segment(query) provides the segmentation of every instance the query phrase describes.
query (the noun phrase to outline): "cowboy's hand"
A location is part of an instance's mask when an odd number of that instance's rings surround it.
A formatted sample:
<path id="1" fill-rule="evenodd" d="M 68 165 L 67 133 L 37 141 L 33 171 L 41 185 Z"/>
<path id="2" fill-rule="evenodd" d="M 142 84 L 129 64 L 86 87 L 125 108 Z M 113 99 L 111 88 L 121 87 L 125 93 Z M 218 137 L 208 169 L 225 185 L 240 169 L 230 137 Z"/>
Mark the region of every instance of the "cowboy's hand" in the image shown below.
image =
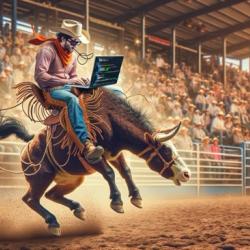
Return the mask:
<path id="1" fill-rule="evenodd" d="M 74 84 L 82 85 L 87 86 L 89 85 L 89 79 L 87 78 L 82 78 L 74 80 Z"/>
<path id="2" fill-rule="evenodd" d="M 84 83 L 84 85 L 88 85 L 87 86 L 91 83 L 90 82 L 89 78 L 81 78 Z"/>

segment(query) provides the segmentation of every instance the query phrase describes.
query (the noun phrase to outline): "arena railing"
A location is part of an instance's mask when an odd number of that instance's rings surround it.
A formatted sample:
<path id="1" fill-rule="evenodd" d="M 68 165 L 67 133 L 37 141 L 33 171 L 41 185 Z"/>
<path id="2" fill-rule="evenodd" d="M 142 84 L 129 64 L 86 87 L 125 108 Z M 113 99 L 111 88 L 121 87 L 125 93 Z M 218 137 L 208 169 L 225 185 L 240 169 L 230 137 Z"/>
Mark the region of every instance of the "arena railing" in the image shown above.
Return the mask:
<path id="1" fill-rule="evenodd" d="M 201 144 L 193 144 L 193 150 L 178 150 L 179 153 L 188 166 L 192 173 L 191 181 L 182 185 L 185 187 L 193 187 L 198 196 L 203 193 L 204 189 L 221 188 L 225 189 L 232 188 L 236 188 L 243 194 L 247 194 L 246 190 L 250 191 L 250 142 L 244 144 L 244 147 L 220 146 L 220 153 L 206 152 L 201 150 Z M 146 165 L 144 161 L 127 152 L 125 152 L 126 159 L 131 169 L 135 183 L 139 186 L 173 186 L 172 181 L 168 181 L 149 169 Z M 20 153 L 22 149 L 26 144 L 24 143 L 16 143 L 8 141 L 0 141 L 0 167 L 15 171 L 20 171 Z M 24 175 L 7 173 L 0 169 L 0 179 L 1 181 L 0 188 L 7 187 L 20 187 L 25 186 Z M 93 175 L 88 177 L 87 185 L 103 185 L 105 182 L 100 181 L 100 175 Z M 118 183 L 120 182 L 124 183 L 124 181 L 120 178 L 118 173 L 116 173 Z"/>
<path id="2" fill-rule="evenodd" d="M 243 171 L 244 177 L 243 179 L 244 183 L 244 194 L 246 195 L 250 195 L 250 142 L 245 142 L 242 147 L 243 147 L 243 150 L 244 172 Z"/>
<path id="3" fill-rule="evenodd" d="M 21 173 L 20 154 L 26 143 L 9 141 L 2 140 L 0 143 L 0 189 L 7 188 L 26 188 L 26 184 L 25 182 L 24 175 Z M 5 169 L 12 172 L 7 172 L 2 169 Z M 21 174 L 16 174 L 14 173 L 18 172 Z"/>
<path id="4" fill-rule="evenodd" d="M 201 189 L 203 189 L 202 194 L 205 189 L 210 189 L 213 187 L 226 189 L 229 188 L 237 188 L 237 192 L 244 193 L 243 186 L 243 149 L 239 147 L 220 146 L 221 151 L 220 153 L 206 152 L 202 151 L 200 144 L 193 144 L 193 150 L 178 150 L 179 153 L 188 166 L 192 173 L 191 180 L 187 183 L 181 184 L 186 187 L 195 187 L 197 196 L 201 194 Z M 171 181 L 167 181 L 157 174 L 147 169 L 143 161 L 129 154 L 129 166 L 131 166 L 132 174 L 137 184 L 147 186 L 171 186 L 173 185 Z M 214 194 L 218 191 L 214 190 Z"/>

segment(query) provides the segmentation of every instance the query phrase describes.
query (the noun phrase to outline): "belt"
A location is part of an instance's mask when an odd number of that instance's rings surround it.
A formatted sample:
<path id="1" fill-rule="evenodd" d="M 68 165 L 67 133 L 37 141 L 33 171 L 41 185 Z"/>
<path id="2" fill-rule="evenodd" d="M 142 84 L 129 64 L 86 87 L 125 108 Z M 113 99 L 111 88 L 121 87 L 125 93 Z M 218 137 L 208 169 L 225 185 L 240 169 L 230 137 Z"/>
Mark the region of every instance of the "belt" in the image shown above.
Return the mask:
<path id="1" fill-rule="evenodd" d="M 48 91 L 54 90 L 61 89 L 64 87 L 62 86 L 56 86 L 58 87 L 53 87 L 48 89 Z"/>

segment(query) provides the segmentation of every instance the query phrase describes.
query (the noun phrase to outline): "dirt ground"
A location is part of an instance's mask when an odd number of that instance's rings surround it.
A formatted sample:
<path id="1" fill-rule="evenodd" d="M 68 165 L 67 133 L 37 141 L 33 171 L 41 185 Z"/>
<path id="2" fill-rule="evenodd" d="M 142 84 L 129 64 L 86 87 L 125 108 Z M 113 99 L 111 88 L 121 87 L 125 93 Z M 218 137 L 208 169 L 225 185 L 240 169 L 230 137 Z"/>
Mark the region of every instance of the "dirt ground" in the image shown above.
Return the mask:
<path id="1" fill-rule="evenodd" d="M 35 214 L 31 210 L 21 203 L 19 195 L 9 197 L 5 192 L 4 196 L 8 197 L 7 201 L 3 202 L 3 195 L 1 195 L 0 220 L 0 249 L 18 249 L 22 250 L 35 249 L 45 250 L 50 249 L 64 250 L 83 249 L 105 249 L 109 250 L 114 249 L 149 249 L 153 250 L 162 249 L 199 249 L 203 250 L 210 249 L 250 249 L 250 199 L 247 197 L 234 197 L 174 200 L 156 201 L 145 200 L 143 209 L 138 209 L 129 204 L 125 204 L 125 214 L 117 214 L 110 209 L 107 202 L 101 206 L 89 201 L 85 205 L 87 212 L 87 219 L 83 222 L 74 217 L 68 209 L 58 205 L 53 205 L 49 203 L 47 207 L 55 214 L 60 222 L 62 230 L 62 236 L 59 238 L 49 236 L 47 231 L 46 224 Z"/>

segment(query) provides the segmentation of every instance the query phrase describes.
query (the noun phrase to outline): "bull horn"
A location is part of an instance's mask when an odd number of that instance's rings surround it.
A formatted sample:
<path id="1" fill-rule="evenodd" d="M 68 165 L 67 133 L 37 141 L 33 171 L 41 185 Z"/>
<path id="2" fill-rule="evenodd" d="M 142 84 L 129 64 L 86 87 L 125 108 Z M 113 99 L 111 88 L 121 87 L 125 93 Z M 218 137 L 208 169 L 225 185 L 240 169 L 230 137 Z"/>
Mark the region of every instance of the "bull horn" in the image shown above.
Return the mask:
<path id="1" fill-rule="evenodd" d="M 172 138 L 177 134 L 180 128 L 181 124 L 181 121 L 178 125 L 171 129 L 166 130 L 165 129 L 164 134 L 162 130 L 161 132 L 156 134 L 154 137 L 155 140 L 159 142 L 164 142 L 171 139 Z"/>

